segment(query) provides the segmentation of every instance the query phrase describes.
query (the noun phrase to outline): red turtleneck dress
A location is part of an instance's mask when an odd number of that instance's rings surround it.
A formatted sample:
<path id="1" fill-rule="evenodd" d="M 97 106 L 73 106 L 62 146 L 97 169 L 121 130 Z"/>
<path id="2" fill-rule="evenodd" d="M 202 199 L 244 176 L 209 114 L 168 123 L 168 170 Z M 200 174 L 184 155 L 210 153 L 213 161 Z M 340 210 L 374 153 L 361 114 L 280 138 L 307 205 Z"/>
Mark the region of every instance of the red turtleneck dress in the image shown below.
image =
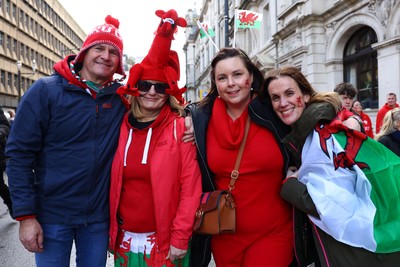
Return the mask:
<path id="1" fill-rule="evenodd" d="M 270 131 L 251 122 L 248 138 L 244 150 L 239 172 L 240 174 L 233 191 L 236 204 L 236 233 L 216 235 L 212 237 L 212 251 L 217 266 L 232 267 L 251 267 L 262 266 L 287 267 L 292 260 L 293 254 L 292 210 L 289 204 L 280 197 L 280 192 L 282 181 L 283 159 L 276 140 Z M 234 121 L 227 115 L 225 104 L 222 100 L 216 99 L 207 134 L 207 154 L 208 164 L 215 176 L 215 182 L 218 189 L 227 189 L 230 181 L 230 174 L 234 167 L 239 147 L 244 135 L 244 128 L 248 113 L 246 109 L 240 117 Z"/>

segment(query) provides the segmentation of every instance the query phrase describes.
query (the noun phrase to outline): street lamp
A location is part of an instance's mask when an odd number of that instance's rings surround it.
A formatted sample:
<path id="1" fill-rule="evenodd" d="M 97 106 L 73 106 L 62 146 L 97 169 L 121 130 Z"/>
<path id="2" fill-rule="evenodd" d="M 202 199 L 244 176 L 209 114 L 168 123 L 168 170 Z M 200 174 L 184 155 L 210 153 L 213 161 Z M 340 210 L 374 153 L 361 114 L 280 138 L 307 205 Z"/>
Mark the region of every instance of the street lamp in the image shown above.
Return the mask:
<path id="1" fill-rule="evenodd" d="M 22 95 L 21 88 L 21 75 L 27 75 L 31 76 L 35 74 L 37 67 L 36 61 L 34 58 L 32 61 L 32 72 L 22 73 L 21 72 L 22 64 L 19 60 L 16 62 L 18 71 L 18 103 L 21 99 L 21 93 Z"/>

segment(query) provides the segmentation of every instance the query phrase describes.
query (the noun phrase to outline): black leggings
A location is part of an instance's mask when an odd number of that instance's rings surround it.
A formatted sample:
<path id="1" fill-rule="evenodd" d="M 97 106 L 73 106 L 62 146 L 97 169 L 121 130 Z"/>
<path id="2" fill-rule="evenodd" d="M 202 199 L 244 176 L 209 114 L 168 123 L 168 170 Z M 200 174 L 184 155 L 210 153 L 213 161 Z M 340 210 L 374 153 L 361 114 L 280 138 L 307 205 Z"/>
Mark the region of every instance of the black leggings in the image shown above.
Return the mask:
<path id="1" fill-rule="evenodd" d="M 7 206 L 10 212 L 11 214 L 12 212 L 12 204 L 11 200 L 8 186 L 6 185 L 4 179 L 3 172 L 4 171 L 0 170 L 1 174 L 0 185 L 0 195 L 4 202 Z"/>

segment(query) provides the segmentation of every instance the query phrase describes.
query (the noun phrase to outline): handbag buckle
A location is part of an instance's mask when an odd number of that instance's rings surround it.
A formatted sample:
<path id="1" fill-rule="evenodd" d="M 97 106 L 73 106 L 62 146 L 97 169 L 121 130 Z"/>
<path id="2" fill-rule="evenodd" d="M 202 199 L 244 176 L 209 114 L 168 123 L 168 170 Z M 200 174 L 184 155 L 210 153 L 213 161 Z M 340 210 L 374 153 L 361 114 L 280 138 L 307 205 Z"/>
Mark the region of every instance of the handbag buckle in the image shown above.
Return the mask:
<path id="1" fill-rule="evenodd" d="M 237 180 L 239 175 L 239 171 L 237 170 L 233 170 L 231 174 L 231 178 L 235 180 Z"/>
<path id="2" fill-rule="evenodd" d="M 201 218 L 202 217 L 204 213 L 203 209 L 198 209 L 196 212 L 196 218 Z"/>

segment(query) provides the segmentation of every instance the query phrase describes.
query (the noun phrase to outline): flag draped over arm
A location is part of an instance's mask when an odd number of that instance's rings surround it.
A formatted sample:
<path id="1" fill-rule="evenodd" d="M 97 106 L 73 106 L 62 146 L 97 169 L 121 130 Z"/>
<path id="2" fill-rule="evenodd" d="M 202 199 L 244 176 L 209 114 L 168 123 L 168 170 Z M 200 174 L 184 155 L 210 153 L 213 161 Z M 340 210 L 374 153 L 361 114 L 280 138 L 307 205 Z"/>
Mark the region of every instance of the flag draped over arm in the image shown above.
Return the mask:
<path id="1" fill-rule="evenodd" d="M 317 126 L 307 139 L 302 152 L 302 165 L 299 171 L 299 181 L 305 184 L 310 195 L 317 208 L 320 218 L 310 216 L 311 220 L 320 228 L 340 242 L 356 247 L 361 247 L 370 251 L 380 253 L 400 252 L 400 158 L 383 145 L 360 132 L 349 129 L 340 123 L 336 121 L 328 125 Z"/>

